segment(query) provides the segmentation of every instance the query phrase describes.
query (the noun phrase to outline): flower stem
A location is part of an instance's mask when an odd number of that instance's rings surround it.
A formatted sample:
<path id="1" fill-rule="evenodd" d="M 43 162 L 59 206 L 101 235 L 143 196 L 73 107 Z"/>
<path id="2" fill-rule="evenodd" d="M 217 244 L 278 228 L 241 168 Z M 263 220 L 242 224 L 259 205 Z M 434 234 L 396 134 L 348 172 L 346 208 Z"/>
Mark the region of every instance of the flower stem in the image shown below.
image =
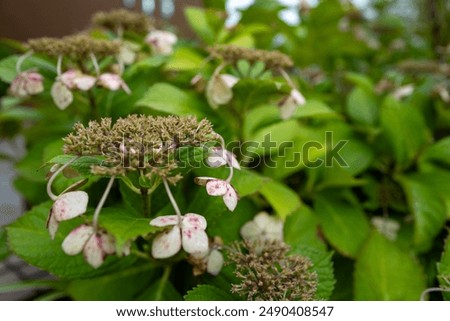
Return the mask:
<path id="1" fill-rule="evenodd" d="M 111 177 L 105 190 L 95 210 L 93 218 L 93 225 L 94 231 L 97 231 L 98 227 L 98 225 L 99 215 L 101 210 L 112 187 L 113 183 L 115 179 L 115 176 L 111 176 Z"/>
<path id="2" fill-rule="evenodd" d="M 62 64 L 63 56 L 61 55 L 58 56 L 57 65 L 57 76 L 60 77 L 62 73 Z"/>
<path id="3" fill-rule="evenodd" d="M 182 219 L 180 210 L 172 193 L 168 184 L 167 180 L 164 177 L 163 179 L 163 183 L 170 201 L 179 219 L 180 224 Z"/>
<path id="4" fill-rule="evenodd" d="M 21 72 L 21 66 L 25 60 L 26 59 L 31 56 L 34 52 L 32 51 L 28 51 L 28 52 L 19 57 L 16 64 L 16 70 L 17 74 L 20 74 Z"/>
<path id="5" fill-rule="evenodd" d="M 150 200 L 151 195 L 148 188 L 142 188 L 141 187 L 140 192 L 142 198 L 143 208 L 143 213 L 145 217 L 149 217 L 150 215 L 151 198 Z"/>
<path id="6" fill-rule="evenodd" d="M 52 185 L 57 176 L 66 168 L 71 164 L 77 159 L 78 159 L 78 156 L 73 158 L 65 164 L 56 170 L 50 178 L 47 183 L 47 193 L 50 199 L 54 201 L 58 198 L 52 191 Z"/>
<path id="7" fill-rule="evenodd" d="M 158 288 L 156 289 L 155 296 L 155 300 L 161 300 L 163 299 L 162 296 L 164 289 L 169 278 L 172 268 L 172 266 L 168 265 L 164 267 L 164 271 L 162 277 L 160 278 L 160 282 Z"/>

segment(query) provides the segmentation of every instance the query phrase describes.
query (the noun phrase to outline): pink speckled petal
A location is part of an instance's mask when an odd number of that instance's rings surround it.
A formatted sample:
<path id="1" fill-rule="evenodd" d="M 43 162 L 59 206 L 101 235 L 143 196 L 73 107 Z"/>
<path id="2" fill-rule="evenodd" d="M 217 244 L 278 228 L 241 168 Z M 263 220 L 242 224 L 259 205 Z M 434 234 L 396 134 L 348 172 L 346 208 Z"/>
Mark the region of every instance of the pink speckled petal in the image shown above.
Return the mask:
<path id="1" fill-rule="evenodd" d="M 209 181 L 206 185 L 206 190 L 209 195 L 214 196 L 221 196 L 226 194 L 228 187 L 226 186 L 230 185 L 225 181 L 216 179 Z"/>
<path id="2" fill-rule="evenodd" d="M 59 195 L 52 208 L 52 213 L 57 221 L 63 221 L 68 220 L 81 215 L 86 212 L 88 201 L 88 194 L 83 191 L 74 191 Z"/>
<path id="3" fill-rule="evenodd" d="M 62 244 L 62 248 L 65 253 L 69 255 L 77 255 L 82 251 L 86 244 L 88 240 L 94 233 L 93 227 L 86 225 L 81 225 L 73 230 L 67 235 Z"/>
<path id="4" fill-rule="evenodd" d="M 202 229 L 193 227 L 195 228 L 182 228 L 182 241 L 183 249 L 188 253 L 197 253 L 206 251 L 209 247 L 209 243 L 208 238 L 206 232 Z"/>
<path id="5" fill-rule="evenodd" d="M 164 259 L 172 256 L 179 252 L 181 248 L 181 234 L 179 226 L 175 226 L 168 231 L 158 234 L 153 241 L 152 246 L 152 256 L 156 259 Z"/>
<path id="6" fill-rule="evenodd" d="M 116 252 L 115 241 L 114 237 L 107 233 L 103 232 L 99 234 L 100 242 L 101 247 L 104 253 L 110 255 L 114 254 Z"/>
<path id="7" fill-rule="evenodd" d="M 167 215 L 165 216 L 160 216 L 150 221 L 150 225 L 158 227 L 162 227 L 167 226 L 174 225 L 178 224 L 178 216 L 176 215 Z"/>
<path id="8" fill-rule="evenodd" d="M 185 215 L 184 216 L 182 223 L 182 228 L 199 228 L 205 230 L 207 226 L 207 222 L 205 218 L 203 216 L 193 213 L 189 213 Z"/>
<path id="9" fill-rule="evenodd" d="M 230 211 L 234 211 L 235 207 L 236 209 L 237 203 L 239 198 L 237 193 L 233 187 L 229 184 L 226 192 L 223 197 L 224 202 L 227 207 Z"/>
<path id="10" fill-rule="evenodd" d="M 104 252 L 101 245 L 102 241 L 101 240 L 101 236 L 99 235 L 93 235 L 86 243 L 86 244 L 83 250 L 83 255 L 88 264 L 90 264 L 93 268 L 97 268 L 100 267 L 104 260 L 105 253 Z"/>

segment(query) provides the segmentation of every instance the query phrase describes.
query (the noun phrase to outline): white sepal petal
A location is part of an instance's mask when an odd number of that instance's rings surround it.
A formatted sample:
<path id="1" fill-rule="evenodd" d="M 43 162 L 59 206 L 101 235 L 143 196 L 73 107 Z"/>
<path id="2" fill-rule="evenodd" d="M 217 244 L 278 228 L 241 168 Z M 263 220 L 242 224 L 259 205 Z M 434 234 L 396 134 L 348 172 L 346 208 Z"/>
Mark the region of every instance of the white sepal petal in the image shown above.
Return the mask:
<path id="1" fill-rule="evenodd" d="M 205 218 L 203 216 L 193 213 L 187 213 L 184 217 L 182 221 L 182 228 L 199 228 L 205 230 L 207 226 L 207 222 Z"/>
<path id="2" fill-rule="evenodd" d="M 73 95 L 69 88 L 60 81 L 56 81 L 52 86 L 51 91 L 51 95 L 53 99 L 54 102 L 59 109 L 63 110 L 67 108 L 73 101 Z"/>
<path id="3" fill-rule="evenodd" d="M 80 75 L 73 80 L 74 84 L 79 90 L 86 91 L 91 89 L 95 84 L 97 80 L 95 77 L 87 75 Z"/>
<path id="4" fill-rule="evenodd" d="M 181 248 L 181 232 L 179 226 L 175 226 L 168 231 L 163 232 L 157 235 L 153 241 L 152 246 L 152 256 L 156 259 L 162 259 L 170 257 L 176 254 Z"/>
<path id="5" fill-rule="evenodd" d="M 59 223 L 54 216 L 50 210 L 50 213 L 47 220 L 47 228 L 51 237 L 52 241 L 55 237 L 56 233 L 58 229 Z"/>
<path id="6" fill-rule="evenodd" d="M 111 235 L 107 233 L 101 233 L 98 235 L 100 242 L 101 248 L 104 253 L 110 255 L 114 254 L 116 252 L 115 241 L 115 240 L 112 235 Z"/>
<path id="7" fill-rule="evenodd" d="M 83 255 L 88 264 L 90 264 L 92 267 L 97 268 L 103 263 L 105 254 L 102 248 L 101 243 L 101 236 L 99 235 L 92 235 L 88 240 L 83 250 Z"/>
<path id="8" fill-rule="evenodd" d="M 60 195 L 55 202 L 52 208 L 52 213 L 57 221 L 63 221 L 68 220 L 81 215 L 86 212 L 87 207 L 88 203 L 88 194 L 83 191 L 73 191 Z"/>
<path id="9" fill-rule="evenodd" d="M 208 250 L 209 244 L 208 238 L 206 232 L 198 227 L 188 228 L 187 227 L 182 229 L 182 241 L 183 249 L 188 253 L 192 253 L 203 252 Z"/>
<path id="10" fill-rule="evenodd" d="M 230 211 L 234 211 L 237 205 L 239 197 L 237 193 L 233 187 L 229 184 L 226 192 L 223 196 L 223 199 L 225 204 Z"/>
<path id="11" fill-rule="evenodd" d="M 219 274 L 222 268 L 224 263 L 224 259 L 222 253 L 216 249 L 212 249 L 207 261 L 207 272 L 215 276 Z"/>
<path id="12" fill-rule="evenodd" d="M 214 179 L 215 180 L 211 180 L 206 183 L 206 190 L 209 195 L 214 196 L 220 196 L 225 195 L 228 189 L 229 184 L 225 181 L 224 180 Z"/>
<path id="13" fill-rule="evenodd" d="M 67 235 L 62 244 L 62 248 L 65 253 L 69 255 L 77 255 L 82 251 L 90 237 L 94 234 L 94 230 L 92 226 L 85 225 L 81 225 L 73 230 Z"/>
<path id="14" fill-rule="evenodd" d="M 178 224 L 178 216 L 176 215 L 167 215 L 163 216 L 160 216 L 155 218 L 150 221 L 150 225 L 157 227 L 162 227 L 167 226 L 174 225 Z"/>

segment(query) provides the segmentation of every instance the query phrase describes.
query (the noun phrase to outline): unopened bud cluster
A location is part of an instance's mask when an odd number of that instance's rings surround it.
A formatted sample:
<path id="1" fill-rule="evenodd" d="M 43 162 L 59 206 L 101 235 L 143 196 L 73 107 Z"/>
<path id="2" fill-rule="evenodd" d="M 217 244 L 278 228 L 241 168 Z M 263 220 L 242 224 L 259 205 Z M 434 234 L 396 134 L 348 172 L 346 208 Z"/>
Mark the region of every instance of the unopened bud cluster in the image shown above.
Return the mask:
<path id="1" fill-rule="evenodd" d="M 149 170 L 148 175 L 156 174 L 169 179 L 172 171 L 177 168 L 177 163 L 174 157 L 176 150 L 181 147 L 198 147 L 217 139 L 217 135 L 212 129 L 211 123 L 206 119 L 199 121 L 193 116 L 183 117 L 173 116 L 163 117 L 159 116 L 155 117 L 142 115 L 130 115 L 125 118 L 120 118 L 113 124 L 111 118 L 104 118 L 100 121 L 90 121 L 87 127 L 80 123 L 75 124 L 74 131 L 65 138 L 64 153 L 81 156 L 106 156 L 105 166 L 98 166 L 91 169 L 94 174 L 107 175 L 122 175 L 129 171 L 134 171 L 138 169 Z"/>
<path id="2" fill-rule="evenodd" d="M 228 257 L 230 261 L 236 264 L 235 274 L 241 282 L 238 284 L 233 284 L 231 291 L 249 300 L 281 301 L 292 300 L 314 300 L 318 282 L 318 278 L 317 273 L 311 270 L 312 264 L 310 260 L 306 257 L 298 255 L 288 255 L 289 247 L 281 241 L 243 241 L 245 242 L 236 243 L 234 247 L 229 253 Z"/>
<path id="3" fill-rule="evenodd" d="M 113 56 L 119 53 L 121 45 L 119 41 L 114 41 L 94 38 L 86 34 L 76 34 L 60 38 L 53 38 L 47 37 L 32 39 L 28 41 L 28 46 L 35 52 L 44 54 L 53 57 L 65 56 L 75 60 L 82 60 L 88 58 L 92 54 L 99 58 L 102 57 Z"/>
<path id="4" fill-rule="evenodd" d="M 94 15 L 92 19 L 92 23 L 97 26 L 103 27 L 112 31 L 117 32 L 118 30 L 129 31 L 142 34 L 148 32 L 152 25 L 151 21 L 145 14 L 131 11 L 123 9 L 115 9 L 117 10 L 105 11 L 99 12 Z"/>
<path id="5" fill-rule="evenodd" d="M 228 63 L 232 64 L 236 64 L 240 60 L 246 60 L 253 63 L 260 61 L 265 63 L 266 67 L 275 69 L 280 68 L 287 68 L 293 66 L 293 62 L 290 57 L 278 51 L 268 51 L 259 49 L 255 49 L 247 48 L 231 45 L 218 45 L 208 48 L 209 53 L 214 57 L 221 59 Z"/>

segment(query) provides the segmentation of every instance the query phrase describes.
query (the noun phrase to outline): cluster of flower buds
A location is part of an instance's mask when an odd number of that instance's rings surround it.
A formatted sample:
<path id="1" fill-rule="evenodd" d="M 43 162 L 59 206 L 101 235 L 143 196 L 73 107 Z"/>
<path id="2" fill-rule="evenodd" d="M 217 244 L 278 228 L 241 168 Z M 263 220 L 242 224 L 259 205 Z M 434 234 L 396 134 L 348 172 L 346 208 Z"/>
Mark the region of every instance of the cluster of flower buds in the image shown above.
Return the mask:
<path id="1" fill-rule="evenodd" d="M 239 47 L 232 45 L 223 45 L 208 48 L 210 55 L 206 61 L 212 58 L 218 58 L 222 63 L 217 67 L 209 80 L 208 80 L 205 88 L 203 76 L 199 73 L 192 78 L 191 83 L 197 90 L 202 91 L 205 89 L 206 97 L 210 106 L 215 110 L 221 105 L 229 104 L 233 97 L 233 87 L 239 82 L 241 78 L 249 76 L 248 70 L 258 70 L 249 77 L 261 78 L 271 74 L 269 70 L 273 70 L 281 74 L 291 89 L 289 93 L 280 99 L 278 104 L 281 119 L 285 120 L 291 118 L 295 113 L 298 108 L 307 102 L 284 69 L 294 66 L 292 60 L 287 56 L 277 51 L 270 51 Z M 238 67 L 237 70 L 233 68 L 235 74 L 238 73 L 239 77 L 229 74 L 220 72 L 228 65 Z M 240 68 L 240 64 L 249 67 Z M 255 65 L 250 69 L 251 64 Z"/>

